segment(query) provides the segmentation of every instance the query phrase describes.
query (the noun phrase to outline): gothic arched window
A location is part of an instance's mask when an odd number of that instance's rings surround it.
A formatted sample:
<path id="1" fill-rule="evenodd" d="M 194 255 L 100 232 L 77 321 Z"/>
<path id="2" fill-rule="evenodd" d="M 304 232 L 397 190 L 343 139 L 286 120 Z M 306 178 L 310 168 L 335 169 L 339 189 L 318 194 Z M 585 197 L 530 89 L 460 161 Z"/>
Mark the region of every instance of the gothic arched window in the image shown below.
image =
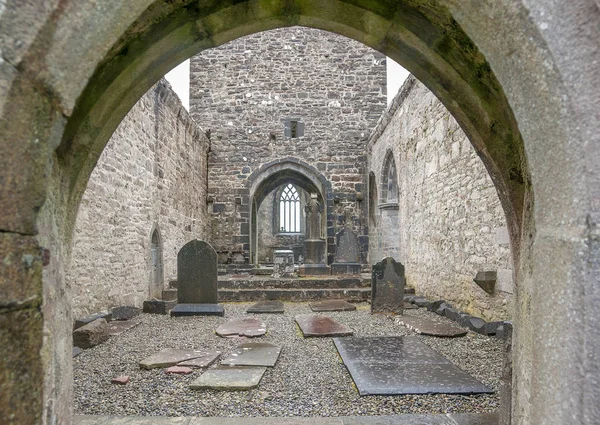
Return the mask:
<path id="1" fill-rule="evenodd" d="M 382 173 L 382 182 L 381 199 L 383 203 L 393 203 L 398 202 L 398 187 L 396 167 L 392 152 L 390 150 L 386 156 Z"/>
<path id="2" fill-rule="evenodd" d="M 298 192 L 294 186 L 290 183 L 282 190 L 279 200 L 279 231 L 285 233 L 300 233 L 300 198 Z"/>

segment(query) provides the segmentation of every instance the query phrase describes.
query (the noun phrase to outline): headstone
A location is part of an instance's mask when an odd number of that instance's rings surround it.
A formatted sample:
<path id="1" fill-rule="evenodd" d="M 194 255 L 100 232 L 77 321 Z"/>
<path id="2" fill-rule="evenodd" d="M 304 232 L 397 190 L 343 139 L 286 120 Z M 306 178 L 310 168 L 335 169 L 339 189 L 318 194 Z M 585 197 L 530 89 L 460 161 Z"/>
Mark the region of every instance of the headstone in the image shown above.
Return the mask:
<path id="1" fill-rule="evenodd" d="M 269 343 L 245 343 L 239 345 L 230 353 L 222 359 L 221 364 L 231 366 L 257 366 L 274 367 L 281 352 L 282 347 Z"/>
<path id="2" fill-rule="evenodd" d="M 247 309 L 246 313 L 252 313 L 256 314 L 263 313 L 279 314 L 284 313 L 284 304 L 280 301 L 261 301 L 256 303 Z"/>
<path id="3" fill-rule="evenodd" d="M 234 336 L 256 337 L 264 335 L 266 332 L 266 325 L 259 320 L 254 318 L 241 318 L 233 319 L 224 324 L 220 325 L 216 330 L 216 334 L 223 337 Z"/>
<path id="4" fill-rule="evenodd" d="M 197 359 L 204 359 L 208 366 L 211 363 L 220 355 L 220 352 L 200 350 L 167 349 L 166 349 L 164 349 L 157 353 L 142 360 L 139 364 L 142 369 L 150 369 L 168 367 L 176 365 L 189 366 L 188 364 L 182 364 L 190 360 Z"/>
<path id="5" fill-rule="evenodd" d="M 312 311 L 317 312 L 340 311 L 352 311 L 356 310 L 356 306 L 344 300 L 338 300 L 334 299 L 332 300 L 328 300 L 317 302 L 313 302 L 309 304 Z"/>
<path id="6" fill-rule="evenodd" d="M 306 314 L 307 315 L 299 315 L 295 317 L 295 320 L 305 337 L 322 337 L 345 336 L 349 336 L 353 335 L 353 331 L 351 329 L 327 316 Z"/>
<path id="7" fill-rule="evenodd" d="M 388 313 L 403 314 L 405 281 L 404 266 L 390 257 L 388 257 L 373 266 L 372 271 L 372 286 L 371 313 Z"/>
<path id="8" fill-rule="evenodd" d="M 122 306 L 120 307 L 116 307 L 112 309 L 112 320 L 116 321 L 123 320 L 130 320 L 139 315 L 141 311 L 138 307 L 132 306 Z"/>
<path id="9" fill-rule="evenodd" d="M 177 299 L 178 303 L 171 311 L 171 316 L 224 315 L 223 308 L 217 304 L 218 298 L 217 254 L 210 244 L 199 240 L 192 240 L 182 247 L 177 256 Z"/>
<path id="10" fill-rule="evenodd" d="M 266 367 L 227 367 L 225 368 L 218 368 L 210 369 L 205 372 L 197 379 L 190 384 L 190 389 L 206 389 L 231 391 L 238 390 L 249 390 L 258 387 L 260 381 L 266 370 Z"/>
<path id="11" fill-rule="evenodd" d="M 433 394 L 433 393 L 458 394 L 491 393 L 491 389 L 455 366 L 444 357 L 413 337 L 367 337 L 363 338 L 334 338 L 334 343 L 348 370 L 361 396 L 372 395 Z"/>
<path id="12" fill-rule="evenodd" d="M 438 322 L 422 317 L 404 315 L 397 318 L 397 322 L 420 334 L 441 337 L 458 337 L 465 336 L 468 332 L 467 330 L 450 324 Z"/>
<path id="13" fill-rule="evenodd" d="M 294 277 L 294 254 L 292 250 L 274 250 L 273 275 L 274 278 L 289 278 Z"/>
<path id="14" fill-rule="evenodd" d="M 108 324 L 105 319 L 101 318 L 77 329 L 73 333 L 73 345 L 85 349 L 90 348 L 108 340 L 109 336 L 108 329 Z"/>
<path id="15" fill-rule="evenodd" d="M 348 223 L 336 236 L 336 250 L 334 263 L 331 265 L 332 274 L 336 275 L 345 274 L 360 274 L 361 269 L 359 244 L 357 236 L 350 227 Z"/>

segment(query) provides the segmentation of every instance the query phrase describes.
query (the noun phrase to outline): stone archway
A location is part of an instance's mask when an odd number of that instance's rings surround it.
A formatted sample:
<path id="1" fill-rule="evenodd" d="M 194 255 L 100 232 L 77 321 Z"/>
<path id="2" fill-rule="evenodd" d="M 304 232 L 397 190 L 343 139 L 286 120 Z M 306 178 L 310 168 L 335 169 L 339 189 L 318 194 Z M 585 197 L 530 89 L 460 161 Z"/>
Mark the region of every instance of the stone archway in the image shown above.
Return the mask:
<path id="1" fill-rule="evenodd" d="M 512 422 L 555 424 L 570 422 L 589 424 L 598 422 L 600 368 L 595 359 L 600 351 L 600 326 L 598 276 L 600 272 L 598 233 L 600 186 L 600 122 L 598 115 L 600 75 L 597 71 L 600 10 L 596 0 L 483 2 L 446 0 L 424 1 L 256 1 L 224 2 L 145 0 L 130 2 L 107 0 L 99 10 L 94 2 L 67 0 L 58 3 L 10 2 L 0 10 L 0 44 L 4 61 L 0 65 L 0 209 L 1 244 L 5 257 L 30 261 L 5 261 L 2 276 L 1 370 L 13 371 L 2 375 L 1 411 L 17 423 L 70 422 L 70 322 L 69 291 L 63 280 L 69 258 L 71 232 L 79 200 L 90 172 L 114 128 L 137 99 L 167 70 L 196 52 L 252 32 L 289 25 L 312 26 L 349 36 L 381 51 L 405 66 L 437 95 L 460 123 L 490 172 L 507 215 L 515 260 L 517 299 Z"/>
<path id="2" fill-rule="evenodd" d="M 323 234 L 327 235 L 327 221 L 333 222 L 332 212 L 333 208 L 333 202 L 331 184 L 326 178 L 313 167 L 306 163 L 295 158 L 286 158 L 265 164 L 250 175 L 248 179 L 250 206 L 250 244 L 251 250 L 250 255 L 251 263 L 259 263 L 256 255 L 258 248 L 258 240 L 257 236 L 258 228 L 257 212 L 267 195 L 281 186 L 282 182 L 291 183 L 309 193 L 316 193 L 323 207 L 322 222 Z"/>

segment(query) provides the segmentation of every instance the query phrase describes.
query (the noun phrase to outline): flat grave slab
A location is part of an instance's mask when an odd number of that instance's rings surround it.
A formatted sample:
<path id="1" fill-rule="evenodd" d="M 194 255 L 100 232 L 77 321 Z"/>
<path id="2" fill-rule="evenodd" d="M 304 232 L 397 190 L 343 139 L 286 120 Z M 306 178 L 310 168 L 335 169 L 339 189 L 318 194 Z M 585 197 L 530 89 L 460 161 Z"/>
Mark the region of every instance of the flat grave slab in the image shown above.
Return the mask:
<path id="1" fill-rule="evenodd" d="M 344 325 L 327 316 L 307 314 L 305 315 L 299 315 L 295 317 L 295 320 L 305 337 L 326 337 L 349 336 L 353 335 L 353 331 L 351 329 Z"/>
<path id="2" fill-rule="evenodd" d="M 261 301 L 256 303 L 247 309 L 246 313 L 263 313 L 280 314 L 284 313 L 284 304 L 280 301 Z"/>
<path id="3" fill-rule="evenodd" d="M 112 336 L 120 334 L 141 324 L 141 322 L 136 318 L 130 320 L 126 320 L 112 321 L 108 323 L 108 334 Z"/>
<path id="4" fill-rule="evenodd" d="M 226 367 L 224 368 L 218 368 L 210 369 L 205 372 L 198 378 L 191 383 L 189 387 L 192 389 L 202 389 L 225 390 L 233 391 L 234 390 L 249 390 L 258 387 L 260 381 L 266 370 L 266 367 Z"/>
<path id="5" fill-rule="evenodd" d="M 266 325 L 256 318 L 243 318 L 239 319 L 233 319 L 219 326 L 216 330 L 216 334 L 222 337 L 235 336 L 256 337 L 264 335 L 266 332 Z"/>
<path id="6" fill-rule="evenodd" d="M 420 307 L 416 305 L 406 302 L 404 302 L 404 304 L 403 308 L 406 309 L 417 309 Z"/>
<path id="7" fill-rule="evenodd" d="M 200 357 L 195 358 L 177 363 L 178 366 L 181 366 L 195 368 L 205 368 L 209 366 L 217 360 L 222 353 L 221 351 L 206 351 L 204 355 Z"/>
<path id="8" fill-rule="evenodd" d="M 176 365 L 185 366 L 192 366 L 188 364 L 182 364 L 194 359 L 199 363 L 206 364 L 205 366 L 195 366 L 198 367 L 206 367 L 212 363 L 222 353 L 218 351 L 194 350 L 173 349 L 169 348 L 161 351 L 142 360 L 139 364 L 141 368 L 145 369 L 162 368 Z"/>
<path id="9" fill-rule="evenodd" d="M 458 337 L 465 336 L 469 331 L 460 327 L 449 324 L 434 321 L 426 318 L 404 315 L 396 317 L 398 322 L 420 334 L 441 337 Z"/>
<path id="10" fill-rule="evenodd" d="M 223 307 L 217 304 L 200 304 L 180 303 L 175 306 L 170 312 L 171 317 L 186 316 L 224 316 L 224 311 Z"/>
<path id="11" fill-rule="evenodd" d="M 356 310 L 356 306 L 344 300 L 338 300 L 334 299 L 332 300 L 327 300 L 319 302 L 313 302 L 309 304 L 310 307 L 313 312 L 344 311 L 352 311 Z"/>
<path id="12" fill-rule="evenodd" d="M 444 357 L 413 337 L 366 337 L 362 338 L 334 338 L 334 343 L 361 395 L 392 395 L 415 394 L 462 394 L 493 393 L 491 389 L 455 366 Z"/>
<path id="13" fill-rule="evenodd" d="M 221 361 L 221 365 L 238 366 L 255 366 L 274 367 L 281 352 L 282 347 L 267 343 L 245 343 L 239 345 Z"/>

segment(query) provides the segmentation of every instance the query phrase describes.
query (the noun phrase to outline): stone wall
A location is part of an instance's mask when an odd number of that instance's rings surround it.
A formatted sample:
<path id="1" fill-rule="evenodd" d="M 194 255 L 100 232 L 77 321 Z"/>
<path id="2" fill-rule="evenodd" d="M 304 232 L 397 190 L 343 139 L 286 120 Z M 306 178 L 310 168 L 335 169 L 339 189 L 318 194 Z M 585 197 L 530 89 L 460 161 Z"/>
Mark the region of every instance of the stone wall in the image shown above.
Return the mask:
<path id="1" fill-rule="evenodd" d="M 375 207 L 370 216 L 375 225 L 370 228 L 370 259 L 372 264 L 391 254 L 406 266 L 407 283 L 415 288 L 417 293 L 433 299 L 445 299 L 460 309 L 488 320 L 510 317 L 511 295 L 513 291 L 510 248 L 505 217 L 493 184 L 482 162 L 462 130 L 437 98 L 422 84 L 410 76 L 374 130 L 368 146 L 370 179 L 375 179 L 376 194 L 371 192 L 370 206 Z M 384 162 L 390 152 L 396 165 L 398 182 L 398 202 L 386 202 L 382 197 L 382 177 Z M 489 295 L 472 281 L 476 273 L 485 270 L 498 270 L 498 281 L 495 295 Z"/>
<path id="2" fill-rule="evenodd" d="M 80 206 L 75 229 L 71 266 L 67 278 L 73 292 L 74 317 L 120 305 L 141 305 L 144 300 L 149 299 L 153 268 L 151 248 L 152 233 L 156 228 L 160 236 L 158 242 L 162 249 L 163 280 L 176 275 L 176 255 L 181 246 L 193 238 L 205 238 L 208 139 L 183 107 L 168 83 L 163 79 L 140 99 L 117 128 L 102 154 L 90 178 Z"/>
<path id="3" fill-rule="evenodd" d="M 386 106 L 386 65 L 384 56 L 358 42 L 324 31 L 299 27 L 293 27 L 263 32 L 241 38 L 220 47 L 205 51 L 191 59 L 190 104 L 191 115 L 211 133 L 212 150 L 209 159 L 209 207 L 213 213 L 211 240 L 217 250 L 226 253 L 220 257 L 224 261 L 234 252 L 241 252 L 248 259 L 250 244 L 249 226 L 251 203 L 248 177 L 268 163 L 281 158 L 297 158 L 319 171 L 332 184 L 332 192 L 327 202 L 327 233 L 330 261 L 334 258 L 334 234 L 343 227 L 345 215 L 349 212 L 356 232 L 360 235 L 365 259 L 368 246 L 366 208 L 361 201 L 365 188 L 365 147 L 369 134 Z M 291 137 L 285 130 L 285 120 L 298 120 L 305 133 L 299 137 Z"/>

